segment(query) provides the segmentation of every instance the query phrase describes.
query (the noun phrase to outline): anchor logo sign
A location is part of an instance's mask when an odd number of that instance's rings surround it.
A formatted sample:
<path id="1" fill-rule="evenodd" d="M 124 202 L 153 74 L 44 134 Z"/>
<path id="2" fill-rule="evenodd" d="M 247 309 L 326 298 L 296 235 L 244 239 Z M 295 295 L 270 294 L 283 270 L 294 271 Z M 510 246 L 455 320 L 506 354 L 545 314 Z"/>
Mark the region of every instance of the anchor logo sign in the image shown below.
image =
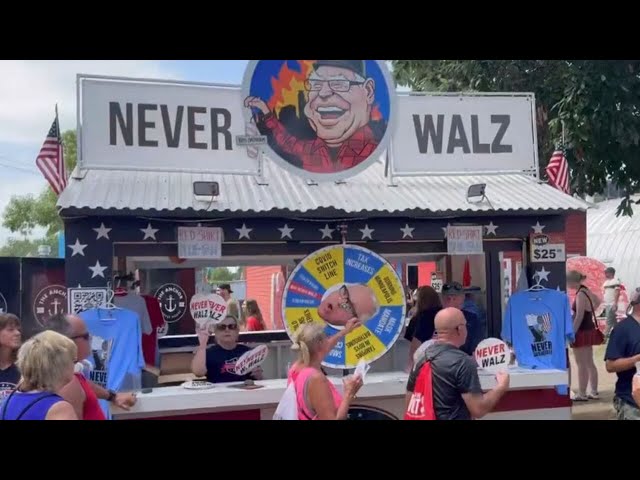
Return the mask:
<path id="1" fill-rule="evenodd" d="M 174 323 L 178 321 L 183 317 L 187 310 L 186 293 L 178 284 L 166 284 L 158 288 L 155 295 L 159 302 L 166 323 Z"/>

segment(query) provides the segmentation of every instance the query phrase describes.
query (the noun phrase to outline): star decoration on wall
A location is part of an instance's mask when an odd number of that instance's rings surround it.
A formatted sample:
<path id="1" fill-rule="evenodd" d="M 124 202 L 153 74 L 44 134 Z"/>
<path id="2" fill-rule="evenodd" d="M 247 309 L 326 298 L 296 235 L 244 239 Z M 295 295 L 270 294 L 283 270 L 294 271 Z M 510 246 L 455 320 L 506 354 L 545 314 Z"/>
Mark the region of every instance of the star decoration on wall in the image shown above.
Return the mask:
<path id="1" fill-rule="evenodd" d="M 549 279 L 548 278 L 551 272 L 545 270 L 544 265 L 539 271 L 535 271 L 534 277 L 538 277 L 539 281 L 540 282 L 545 281 L 549 281 Z"/>
<path id="2" fill-rule="evenodd" d="M 537 221 L 536 225 L 532 226 L 532 228 L 535 234 L 542 234 L 544 229 L 546 226 L 544 225 L 540 225 L 539 221 Z"/>
<path id="3" fill-rule="evenodd" d="M 292 235 L 290 234 L 296 229 L 288 227 L 288 224 L 285 224 L 282 228 L 278 228 L 278 229 L 281 233 L 281 239 L 283 239 L 287 238 L 292 239 Z"/>
<path id="4" fill-rule="evenodd" d="M 444 235 L 444 238 L 447 238 L 447 234 L 449 234 L 447 232 L 448 228 L 452 225 L 449 223 L 448 222 L 447 227 L 441 227 L 443 231 Z"/>
<path id="5" fill-rule="evenodd" d="M 96 262 L 95 266 L 91 267 L 92 266 L 88 267 L 92 272 L 92 274 L 91 278 L 100 277 L 105 278 L 104 272 L 107 268 L 107 266 L 101 266 L 99 261 L 96 261 Z"/>
<path id="6" fill-rule="evenodd" d="M 109 233 L 112 229 L 113 228 L 106 228 L 103 222 L 100 226 L 99 228 L 93 228 L 93 230 L 97 233 L 97 237 L 96 240 L 100 240 L 98 239 L 103 238 L 110 240 Z"/>
<path id="7" fill-rule="evenodd" d="M 139 230 L 144 233 L 144 237 L 143 240 L 151 239 L 155 241 L 157 241 L 156 237 L 156 233 L 160 230 L 158 229 L 154 229 L 150 223 L 148 223 L 148 225 L 145 230 L 144 228 Z"/>
<path id="8" fill-rule="evenodd" d="M 71 255 L 72 257 L 76 255 L 78 255 L 85 256 L 84 251 L 84 249 L 89 245 L 85 244 L 81 244 L 78 238 L 77 237 L 75 244 L 71 245 L 68 245 L 68 248 L 72 249 L 72 253 Z"/>
<path id="9" fill-rule="evenodd" d="M 362 232 L 362 240 L 366 239 L 367 238 L 371 240 L 373 240 L 372 238 L 372 234 L 375 230 L 368 227 L 368 224 L 366 224 L 364 229 L 360 229 L 358 230 Z"/>
<path id="10" fill-rule="evenodd" d="M 332 239 L 333 231 L 334 233 L 335 229 L 331 229 L 327 223 L 324 228 L 319 230 L 322 234 L 322 239 L 323 239 L 327 238 Z"/>
<path id="11" fill-rule="evenodd" d="M 491 220 L 489 224 L 484 226 L 484 228 L 486 229 L 486 233 L 487 237 L 489 235 L 497 236 L 496 229 L 499 228 L 496 224 L 495 226 Z"/>
<path id="12" fill-rule="evenodd" d="M 250 241 L 250 233 L 253 229 L 247 227 L 245 223 L 243 223 L 241 228 L 234 229 L 238 232 L 239 236 L 238 240 L 245 238 Z"/>
<path id="13" fill-rule="evenodd" d="M 416 229 L 411 227 L 407 224 L 405 224 L 405 227 L 400 229 L 403 234 L 403 239 L 406 238 L 414 238 L 413 235 L 413 231 Z"/>

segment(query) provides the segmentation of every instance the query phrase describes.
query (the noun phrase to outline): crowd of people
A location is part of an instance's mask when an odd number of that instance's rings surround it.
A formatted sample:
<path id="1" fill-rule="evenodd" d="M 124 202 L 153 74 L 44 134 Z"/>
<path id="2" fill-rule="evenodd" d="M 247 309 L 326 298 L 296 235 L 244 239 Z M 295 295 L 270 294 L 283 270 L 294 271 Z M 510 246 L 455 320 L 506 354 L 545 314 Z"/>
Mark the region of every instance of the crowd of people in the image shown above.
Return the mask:
<path id="1" fill-rule="evenodd" d="M 486 393 L 481 389 L 476 362 L 471 356 L 478 344 L 486 335 L 486 314 L 458 282 L 444 284 L 441 295 L 429 286 L 419 287 L 408 299 L 408 318 L 404 337 L 411 342 L 406 404 L 407 416 L 411 418 L 423 411 L 422 379 L 427 364 L 430 381 L 428 393 L 434 419 L 460 420 L 481 418 L 492 411 L 509 387 L 508 373 L 497 374 L 497 386 Z M 79 316 L 62 314 L 52 317 L 48 322 L 48 329 L 22 343 L 20 318 L 3 312 L 0 316 L 0 420 L 105 420 L 98 399 L 106 400 L 123 409 L 130 409 L 137 401 L 136 394 L 108 391 L 84 377 L 77 365 L 90 354 L 91 337 L 83 320 Z M 577 391 L 573 395 L 575 401 L 598 399 L 598 372 L 595 364 L 593 347 L 606 342 L 605 362 L 607 371 L 617 375 L 614 403 L 617 418 L 624 420 L 640 420 L 640 376 L 635 374 L 640 361 L 640 287 L 630 294 L 627 316 L 620 320 L 612 316 L 612 304 L 618 302 L 620 284 L 615 279 L 615 271 L 608 269 L 602 297 L 585 286 L 585 276 L 576 271 L 568 272 L 566 285 L 576 293 L 572 308 L 575 340 L 572 345 L 577 373 Z M 323 358 L 347 335 L 362 324 L 355 316 L 335 335 L 328 337 L 322 325 L 314 322 L 301 327 L 293 341 L 292 348 L 298 352 L 298 358 L 288 371 L 288 382 L 295 384 L 300 420 L 339 420 L 347 418 L 350 406 L 362 385 L 360 376 L 345 377 L 342 392 L 328 379 L 322 367 Z M 263 373 L 260 368 L 241 376 L 234 373 L 234 362 L 250 348 L 239 343 L 240 324 L 239 311 L 231 309 L 223 321 L 214 326 L 215 341 L 207 328 L 198 332 L 199 344 L 191 363 L 192 373 L 213 383 L 220 383 L 262 379 Z M 258 329 L 265 324 L 256 301 L 246 301 L 244 307 L 247 324 Z M 605 333 L 600 333 L 596 315 L 603 305 L 607 324 Z"/>

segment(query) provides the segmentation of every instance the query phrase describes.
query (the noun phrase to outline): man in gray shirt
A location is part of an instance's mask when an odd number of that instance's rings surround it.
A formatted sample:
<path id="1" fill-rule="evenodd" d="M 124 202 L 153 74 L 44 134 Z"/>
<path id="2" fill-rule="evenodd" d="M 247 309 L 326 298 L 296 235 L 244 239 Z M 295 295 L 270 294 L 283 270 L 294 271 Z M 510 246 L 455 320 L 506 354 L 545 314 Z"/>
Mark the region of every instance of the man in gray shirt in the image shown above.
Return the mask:
<path id="1" fill-rule="evenodd" d="M 499 372 L 496 376 L 498 386 L 484 394 L 480 385 L 477 363 L 459 348 L 466 343 L 467 335 L 466 321 L 462 312 L 456 308 L 447 308 L 440 311 L 435 317 L 436 341 L 426 349 L 423 357 L 410 374 L 407 386 L 407 409 L 416 384 L 416 380 L 421 369 L 427 361 L 431 361 L 433 404 L 437 420 L 470 420 L 474 418 L 481 418 L 493 410 L 500 399 L 507 392 L 509 385 L 509 374 Z"/>

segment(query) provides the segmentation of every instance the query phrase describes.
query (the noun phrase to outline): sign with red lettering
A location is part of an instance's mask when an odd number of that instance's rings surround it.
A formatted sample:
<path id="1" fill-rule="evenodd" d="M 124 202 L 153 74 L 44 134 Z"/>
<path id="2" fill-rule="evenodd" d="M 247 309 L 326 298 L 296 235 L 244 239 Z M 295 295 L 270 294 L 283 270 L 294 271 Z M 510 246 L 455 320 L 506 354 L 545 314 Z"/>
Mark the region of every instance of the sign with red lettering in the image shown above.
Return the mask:
<path id="1" fill-rule="evenodd" d="M 221 227 L 178 227 L 178 256 L 182 259 L 219 259 L 221 256 L 221 248 L 223 232 Z"/>
<path id="2" fill-rule="evenodd" d="M 447 228 L 447 253 L 450 255 L 471 255 L 483 253 L 483 226 L 453 226 L 449 225 Z"/>
<path id="3" fill-rule="evenodd" d="M 202 295 L 204 294 L 195 294 L 190 301 L 190 308 L 191 316 L 201 329 L 202 329 L 211 324 L 216 324 L 220 322 L 225 318 L 227 311 L 227 303 L 221 296 L 214 294 Z"/>
<path id="4" fill-rule="evenodd" d="M 496 338 L 488 338 L 479 343 L 474 354 L 476 361 L 479 367 L 484 370 L 491 373 L 496 373 L 502 371 L 506 371 L 511 363 L 512 355 L 511 351 L 505 342 Z"/>
<path id="5" fill-rule="evenodd" d="M 258 346 L 242 355 L 237 361 L 234 369 L 236 374 L 241 376 L 253 371 L 261 365 L 266 360 L 268 353 L 268 347 L 264 344 Z"/>

